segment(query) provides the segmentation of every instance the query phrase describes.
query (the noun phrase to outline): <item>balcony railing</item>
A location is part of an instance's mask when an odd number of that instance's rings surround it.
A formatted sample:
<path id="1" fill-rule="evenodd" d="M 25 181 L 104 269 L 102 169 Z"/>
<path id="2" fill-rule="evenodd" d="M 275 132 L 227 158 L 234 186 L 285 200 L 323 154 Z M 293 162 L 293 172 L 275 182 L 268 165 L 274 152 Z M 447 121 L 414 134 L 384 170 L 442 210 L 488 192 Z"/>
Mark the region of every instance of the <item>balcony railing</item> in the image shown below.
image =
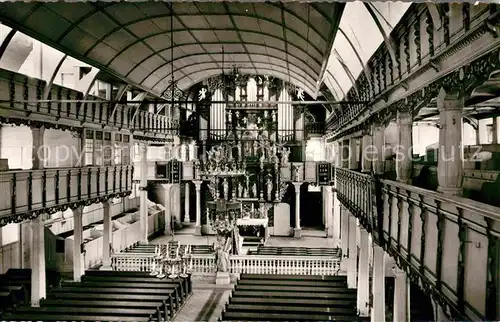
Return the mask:
<path id="1" fill-rule="evenodd" d="M 499 276 L 500 267 L 499 262 L 500 208 L 491 206 L 460 197 L 451 196 L 388 180 L 379 180 L 372 176 L 343 169 L 335 169 L 338 197 L 341 203 L 357 217 L 365 228 L 373 233 L 373 240 L 384 248 L 408 274 L 409 278 L 460 320 L 499 320 L 498 304 Z"/>
<path id="2" fill-rule="evenodd" d="M 313 136 L 317 136 L 320 137 L 325 134 L 325 122 L 316 122 L 312 123 L 307 123 L 305 127 L 305 130 L 306 138 Z"/>
<path id="3" fill-rule="evenodd" d="M 131 193 L 132 187 L 133 166 L 127 165 L 120 166 L 64 168 L 37 170 L 9 171 L 0 173 L 0 227 L 12 222 L 19 222 L 26 219 L 32 219 L 43 213 L 52 213 L 81 205 L 86 205 L 116 197 L 125 196 Z"/>
<path id="4" fill-rule="evenodd" d="M 102 99 L 89 95 L 84 103 L 75 101 L 84 98 L 80 92 L 53 84 L 48 96 L 48 100 L 56 100 L 50 104 L 43 100 L 42 94 L 45 89 L 46 82 L 28 77 L 24 75 L 4 70 L 0 70 L 0 101 L 5 102 L 0 105 L 0 118 L 5 122 L 20 122 L 14 120 L 21 120 L 28 119 L 32 121 L 44 122 L 48 125 L 56 124 L 60 127 L 81 127 L 83 123 L 87 127 L 101 128 L 105 126 L 164 135 L 177 135 L 179 130 L 179 120 L 141 110 L 137 111 L 136 107 L 123 104 L 99 103 Z M 86 102 L 96 100 L 96 103 Z M 8 110 L 2 113 L 2 109 Z M 1 116 L 9 116 L 4 118 Z"/>

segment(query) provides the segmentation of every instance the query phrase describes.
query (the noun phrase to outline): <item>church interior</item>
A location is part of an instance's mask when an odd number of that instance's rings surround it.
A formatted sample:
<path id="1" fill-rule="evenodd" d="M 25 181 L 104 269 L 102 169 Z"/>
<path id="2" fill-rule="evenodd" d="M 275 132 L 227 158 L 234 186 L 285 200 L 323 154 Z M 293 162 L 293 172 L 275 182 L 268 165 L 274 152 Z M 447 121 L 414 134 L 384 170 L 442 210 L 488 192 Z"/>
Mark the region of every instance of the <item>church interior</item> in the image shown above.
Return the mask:
<path id="1" fill-rule="evenodd" d="M 399 321 L 500 321 L 500 6 L 495 1 L 457 2 L 152 2 L 0 2 L 0 256 L 0 321 Z"/>

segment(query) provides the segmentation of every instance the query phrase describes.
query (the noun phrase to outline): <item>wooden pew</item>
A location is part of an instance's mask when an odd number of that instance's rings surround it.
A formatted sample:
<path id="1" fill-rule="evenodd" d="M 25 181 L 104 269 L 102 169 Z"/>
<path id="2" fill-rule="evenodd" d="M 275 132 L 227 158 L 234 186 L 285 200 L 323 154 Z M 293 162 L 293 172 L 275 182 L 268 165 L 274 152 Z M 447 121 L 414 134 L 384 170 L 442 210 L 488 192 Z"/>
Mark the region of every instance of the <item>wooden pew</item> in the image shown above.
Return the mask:
<path id="1" fill-rule="evenodd" d="M 63 292 L 59 293 L 53 293 L 48 296 L 48 300 L 96 300 L 105 302 L 112 301 L 123 301 L 146 302 L 153 301 L 163 303 L 164 301 L 169 310 L 171 319 L 172 319 L 176 312 L 177 308 L 173 296 L 174 292 L 172 289 L 167 296 L 163 295 L 156 295 L 138 296 L 135 294 L 113 294 L 115 293 L 107 294 L 79 293 L 67 293 Z"/>
<path id="2" fill-rule="evenodd" d="M 238 285 L 273 285 L 278 287 L 283 285 L 294 286 L 313 286 L 336 287 L 347 287 L 347 281 L 325 280 L 316 280 L 312 281 L 304 280 L 306 281 L 298 280 L 271 280 L 267 279 L 265 280 L 261 280 L 243 279 L 238 281 Z"/>
<path id="3" fill-rule="evenodd" d="M 93 294 L 97 293 L 108 294 L 116 294 L 116 299 L 120 299 L 122 295 L 131 294 L 142 297 L 148 297 L 154 295 L 158 295 L 162 296 L 166 299 L 168 295 L 172 295 L 174 299 L 175 303 L 175 309 L 178 310 L 181 304 L 179 293 L 177 288 L 152 289 L 142 288 L 131 288 L 109 287 L 77 287 L 79 286 L 70 287 L 66 286 L 53 290 L 53 294 L 62 293 L 88 293 Z"/>
<path id="4" fill-rule="evenodd" d="M 3 319 L 7 319 L 9 321 L 24 321 L 22 322 L 31 321 L 59 321 L 78 321 L 101 322 L 109 322 L 113 321 L 122 322 L 128 321 L 132 322 L 136 322 L 149 321 L 149 318 L 139 318 L 135 316 L 115 316 L 93 315 L 60 314 L 44 313 L 42 314 L 38 312 L 31 312 L 27 313 L 6 313 L 3 317 Z"/>
<path id="5" fill-rule="evenodd" d="M 287 313 L 308 314 L 308 313 L 320 315 L 351 316 L 357 314 L 355 307 L 316 307 L 312 306 L 304 307 L 300 305 L 296 306 L 273 305 L 269 304 L 254 305 L 242 304 L 230 303 L 226 305 L 226 311 L 243 312 L 283 313 Z M 283 303 L 287 303 L 284 300 Z"/>
<path id="6" fill-rule="evenodd" d="M 347 293 L 330 293 L 308 292 L 270 292 L 266 291 L 244 290 L 239 290 L 237 289 L 233 291 L 233 298 L 237 296 L 240 297 L 251 297 L 274 298 L 287 298 L 310 299 L 352 299 L 356 300 L 357 296 L 356 292 Z"/>
<path id="7" fill-rule="evenodd" d="M 347 276 L 337 276 L 315 275 L 304 275 L 282 274 L 255 274 L 245 273 L 240 275 L 240 280 L 248 279 L 257 280 L 274 280 L 278 279 L 287 280 L 296 280 L 301 281 L 305 280 L 312 281 L 318 280 L 337 281 L 347 281 Z"/>
<path id="8" fill-rule="evenodd" d="M 164 283 L 149 283 L 133 282 L 111 281 L 101 281 L 97 282 L 89 281 L 84 281 L 81 283 L 64 282 L 61 287 L 70 287 L 75 286 L 83 288 L 112 288 L 139 289 L 144 289 L 165 290 L 174 289 L 179 300 L 183 301 L 187 298 L 188 294 L 184 288 L 184 284 L 179 281 L 167 281 Z"/>
<path id="9" fill-rule="evenodd" d="M 164 301 L 159 300 L 157 301 L 149 301 L 115 300 L 99 300 L 91 299 L 93 300 L 75 299 L 54 299 L 50 300 L 42 300 L 42 306 L 63 307 L 84 307 L 92 309 L 95 308 L 105 308 L 112 309 L 116 308 L 145 309 L 157 311 L 158 320 L 161 321 L 162 317 L 166 320 L 174 316 L 173 308 Z"/>
<path id="10" fill-rule="evenodd" d="M 284 285 L 277 287 L 273 285 L 259 285 L 247 284 L 243 285 L 239 284 L 235 286 L 235 290 L 248 291 L 254 290 L 272 292 L 307 292 L 330 293 L 338 293 L 345 294 L 352 293 L 356 294 L 357 291 L 354 289 L 351 290 L 344 287 L 322 287 L 292 286 L 286 286 Z"/>
<path id="11" fill-rule="evenodd" d="M 169 313 L 171 319 L 180 307 L 181 303 L 185 300 L 185 296 L 182 296 L 182 280 L 161 280 L 150 276 L 146 274 L 145 277 L 123 277 L 110 275 L 110 273 L 94 273 L 98 276 L 91 276 L 83 275 L 81 283 L 67 282 L 63 282 L 61 287 L 50 293 L 47 300 L 43 302 L 49 304 L 53 301 L 74 301 L 86 303 L 89 301 L 100 301 L 107 306 L 119 306 L 124 301 L 137 303 L 134 307 L 144 307 L 145 303 L 149 303 L 147 309 L 151 309 L 151 301 L 156 302 L 155 310 L 159 315 L 162 311 L 166 316 Z M 119 280 L 124 278 L 133 278 L 134 282 Z M 138 275 L 134 272 L 127 272 L 127 275 Z"/>
<path id="12" fill-rule="evenodd" d="M 151 276 L 148 272 L 126 271 L 111 271 L 91 270 L 86 271 L 84 279 L 91 279 L 94 277 L 106 277 L 119 278 L 121 281 L 124 278 L 135 277 L 140 278 L 144 278 L 148 281 L 152 281 L 152 279 L 168 281 L 174 281 L 183 283 L 183 289 L 187 291 L 185 292 L 189 295 L 192 291 L 192 282 L 190 273 L 187 278 L 177 278 L 172 280 L 167 278 L 163 279 L 159 279 Z"/>
<path id="13" fill-rule="evenodd" d="M 332 314 L 331 316 L 308 314 L 284 313 L 274 313 L 252 312 L 235 312 L 230 311 L 222 313 L 222 320 L 225 321 L 323 321 L 327 320 L 350 321 L 357 321 L 358 319 L 357 315 L 351 316 L 336 316 Z"/>
<path id="14" fill-rule="evenodd" d="M 357 303 L 355 298 L 347 299 L 342 298 L 340 299 L 317 299 L 295 298 L 288 298 L 285 300 L 282 298 L 274 298 L 248 297 L 244 297 L 236 296 L 229 299 L 229 303 L 240 304 L 245 304 L 250 305 L 254 303 L 258 305 L 265 304 L 274 305 L 293 306 L 300 305 L 305 306 L 328 307 L 351 307 L 356 306 Z"/>

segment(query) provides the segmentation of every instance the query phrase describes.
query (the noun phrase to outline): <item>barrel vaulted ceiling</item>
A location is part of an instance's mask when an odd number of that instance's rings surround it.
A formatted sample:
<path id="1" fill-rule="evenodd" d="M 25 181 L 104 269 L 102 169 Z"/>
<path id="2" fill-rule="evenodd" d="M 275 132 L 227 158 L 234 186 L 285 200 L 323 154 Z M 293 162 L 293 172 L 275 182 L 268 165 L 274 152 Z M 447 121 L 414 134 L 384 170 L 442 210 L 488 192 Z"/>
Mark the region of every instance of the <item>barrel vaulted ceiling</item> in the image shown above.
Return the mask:
<path id="1" fill-rule="evenodd" d="M 4 2 L 0 4 L 0 18 L 4 23 L 81 60 L 119 77 L 141 88 L 160 94 L 169 86 L 172 70 L 171 61 L 173 52 L 173 74 L 180 88 L 184 89 L 208 77 L 221 73 L 224 47 L 224 68 L 226 72 L 235 65 L 243 73 L 272 75 L 288 81 L 297 86 L 301 87 L 314 97 L 325 72 L 344 5 L 340 3 L 257 3 L 191 2 L 173 3 L 149 2 L 54 2 L 50 3 L 34 2 Z M 171 31 L 171 20 L 173 12 L 173 33 Z M 170 38 L 173 34 L 173 48 Z"/>

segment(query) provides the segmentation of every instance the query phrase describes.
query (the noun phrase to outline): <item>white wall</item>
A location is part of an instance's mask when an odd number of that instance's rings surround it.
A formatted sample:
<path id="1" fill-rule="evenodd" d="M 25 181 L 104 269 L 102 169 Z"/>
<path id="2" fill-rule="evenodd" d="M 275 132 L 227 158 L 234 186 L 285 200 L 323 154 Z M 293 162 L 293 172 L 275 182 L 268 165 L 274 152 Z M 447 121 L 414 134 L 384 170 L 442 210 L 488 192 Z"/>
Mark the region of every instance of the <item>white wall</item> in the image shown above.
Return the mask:
<path id="1" fill-rule="evenodd" d="M 417 123 L 413 125 L 412 135 L 413 137 L 413 153 L 421 156 L 425 155 L 426 147 L 436 143 L 439 141 L 439 129 L 436 125 L 429 123 Z"/>
<path id="2" fill-rule="evenodd" d="M 4 124 L 0 125 L 0 158 L 8 159 L 9 169 L 32 169 L 32 146 L 33 142 L 31 129 L 26 126 L 19 126 Z"/>
<path id="3" fill-rule="evenodd" d="M 72 167 L 78 165 L 78 161 L 81 156 L 81 138 L 75 132 L 47 129 L 44 134 L 44 145 L 46 146 L 45 165 L 46 168 L 64 167 Z"/>
<path id="4" fill-rule="evenodd" d="M 32 154 L 33 138 L 31 128 L 27 126 L 18 126 L 6 124 L 2 124 L 0 128 L 0 158 L 8 159 L 9 169 L 32 169 Z M 80 156 L 81 147 L 81 139 L 75 132 L 47 129 L 44 132 L 44 144 L 45 148 L 44 163 L 46 168 L 63 167 L 72 167 L 76 165 Z"/>

